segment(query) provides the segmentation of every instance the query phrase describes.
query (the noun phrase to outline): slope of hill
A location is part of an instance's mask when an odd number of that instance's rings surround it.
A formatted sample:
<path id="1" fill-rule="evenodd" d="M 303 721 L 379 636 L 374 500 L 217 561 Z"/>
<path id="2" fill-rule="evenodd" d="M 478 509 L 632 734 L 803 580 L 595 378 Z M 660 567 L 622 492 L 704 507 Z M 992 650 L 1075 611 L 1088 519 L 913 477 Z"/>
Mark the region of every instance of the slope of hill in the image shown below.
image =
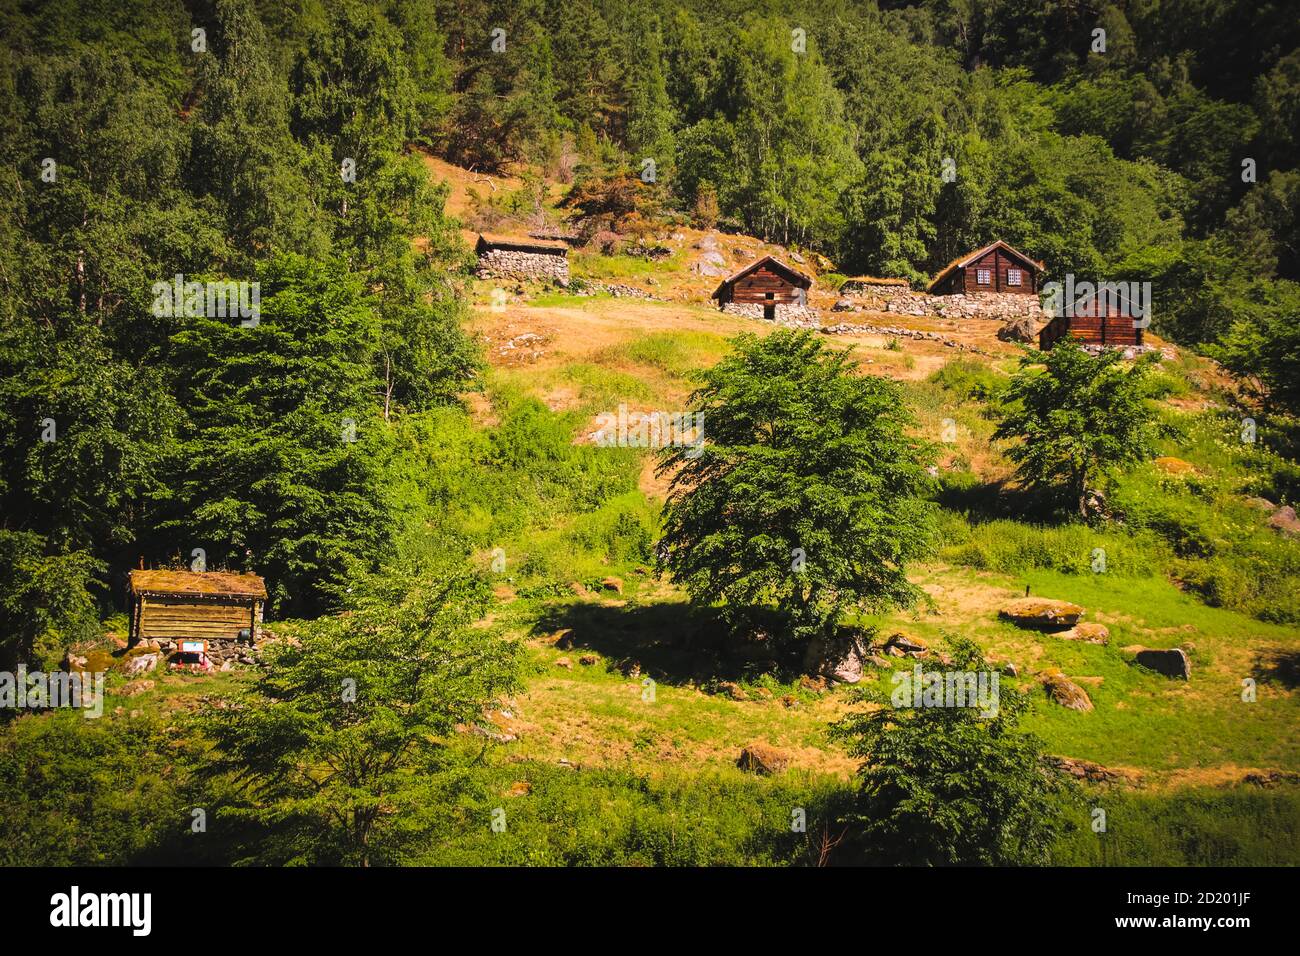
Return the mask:
<path id="1" fill-rule="evenodd" d="M 1300 715 L 1294 684 L 1264 676 L 1258 703 L 1241 703 L 1241 681 L 1300 651 L 1300 631 L 1288 624 L 1267 623 L 1237 609 L 1211 607 L 1180 577 L 1166 540 L 1139 530 L 1053 527 L 993 516 L 989 503 L 1011 474 L 973 384 L 1010 375 L 1019 352 L 994 336 L 999 322 L 922 319 L 883 314 L 851 318 L 939 334 L 969 349 L 933 341 L 878 335 L 832 335 L 836 347 L 852 348 L 863 372 L 902 380 L 924 436 L 944 445 L 945 527 L 935 558 L 914 575 L 931 599 L 926 608 L 873 621 L 886 633 L 899 631 L 937 646 L 947 631 L 975 637 L 989 653 L 1014 665 L 1023 687 L 1034 688 L 1039 674 L 1059 669 L 1087 688 L 1097 709 L 1085 715 L 1058 706 L 1038 691 L 1032 725 L 1059 754 L 1136 772 L 1150 787 L 1241 778 L 1253 770 L 1300 768 L 1300 743 L 1287 730 Z M 517 703 L 518 740 L 509 745 L 522 756 L 588 765 L 628 764 L 655 773 L 671 766 L 729 768 L 745 744 L 757 739 L 789 752 L 792 766 L 845 777 L 853 766 L 825 734 L 826 724 L 845 707 L 845 693 L 776 680 L 757 669 L 718 673 L 709 648 L 692 648 L 683 596 L 648 570 L 649 558 L 590 533 L 594 513 L 605 523 L 630 519 L 649 538 L 665 483 L 654 477 L 650 452 L 610 448 L 603 453 L 629 458 L 638 483 L 595 503 L 594 511 L 551 514 L 498 543 L 512 561 L 496 621 L 510 634 L 527 637 L 540 673 Z M 712 285 L 691 270 L 692 250 L 704 232 L 681 228 L 657 237 L 673 254 L 660 262 L 576 253 L 574 272 L 594 280 L 632 284 L 665 301 L 572 295 L 518 285 L 505 305 L 490 303 L 491 282 L 481 282 L 472 325 L 488 345 L 490 418 L 498 426 L 534 398 L 545 417 L 574 443 L 588 442 L 596 416 L 625 404 L 632 412 L 684 409 L 693 373 L 725 354 L 729 335 L 770 332 L 774 325 L 721 314 L 706 300 Z M 1269 468 L 1266 452 L 1220 447 L 1233 429 L 1224 378 L 1209 361 L 1185 356 L 1166 365 L 1164 413 L 1177 438 L 1167 439 L 1162 455 L 1190 464 L 1187 473 L 1167 474 L 1151 464 L 1132 479 L 1172 502 L 1190 494 L 1206 498 L 1271 548 L 1293 548 L 1246 500 L 1253 467 Z M 1110 631 L 1109 645 L 1080 643 L 1023 631 L 998 619 L 998 610 L 1027 587 L 1034 593 L 1077 602 Z M 1193 659 L 1194 679 L 1175 683 L 1125 662 L 1121 647 L 1187 647 Z M 735 263 L 769 252 L 788 259 L 789 251 L 743 236 L 719 235 Z M 642 706 L 640 682 L 626 675 L 636 665 L 659 683 L 656 704 Z M 1097 546 L 1111 556 L 1105 574 L 1087 570 Z M 834 292 L 818 289 L 813 304 L 827 307 Z M 605 577 L 618 578 L 618 594 L 600 586 Z M 944 423 L 956 426 L 945 444 Z"/>

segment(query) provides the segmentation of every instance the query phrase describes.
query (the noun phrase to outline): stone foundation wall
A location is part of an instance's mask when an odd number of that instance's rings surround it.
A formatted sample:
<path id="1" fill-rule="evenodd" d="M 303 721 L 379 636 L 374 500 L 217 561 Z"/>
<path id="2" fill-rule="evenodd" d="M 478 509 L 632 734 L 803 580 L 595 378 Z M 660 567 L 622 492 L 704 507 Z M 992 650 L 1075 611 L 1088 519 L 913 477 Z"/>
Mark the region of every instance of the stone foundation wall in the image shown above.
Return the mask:
<path id="1" fill-rule="evenodd" d="M 812 328 L 819 328 L 821 324 L 820 313 L 816 310 L 806 306 L 775 304 L 775 323 L 782 326 Z M 747 318 L 763 320 L 765 306 L 757 303 L 738 303 L 732 302 L 724 305 L 722 311 L 728 314 L 743 316 Z"/>
<path id="2" fill-rule="evenodd" d="M 1145 344 L 1124 346 L 1104 345 L 1086 343 L 1082 345 L 1083 350 L 1093 355 L 1098 355 L 1107 350 L 1119 350 L 1124 359 L 1130 360 L 1149 353 L 1159 353 L 1162 361 L 1172 361 L 1177 359 L 1177 352 L 1171 348 L 1163 348 Z"/>
<path id="3" fill-rule="evenodd" d="M 492 249 L 479 256 L 476 273 L 479 278 L 498 278 L 520 280 L 556 281 L 563 285 L 569 281 L 569 264 L 566 256 L 523 252 L 498 249 Z"/>
<path id="4" fill-rule="evenodd" d="M 1039 321 L 1047 321 L 1051 316 L 1042 309 L 1037 296 L 1005 293 L 958 294 L 937 296 L 913 293 L 888 301 L 885 311 L 918 317 L 929 316 L 960 319 L 971 318 L 1006 320 L 1026 316 Z"/>

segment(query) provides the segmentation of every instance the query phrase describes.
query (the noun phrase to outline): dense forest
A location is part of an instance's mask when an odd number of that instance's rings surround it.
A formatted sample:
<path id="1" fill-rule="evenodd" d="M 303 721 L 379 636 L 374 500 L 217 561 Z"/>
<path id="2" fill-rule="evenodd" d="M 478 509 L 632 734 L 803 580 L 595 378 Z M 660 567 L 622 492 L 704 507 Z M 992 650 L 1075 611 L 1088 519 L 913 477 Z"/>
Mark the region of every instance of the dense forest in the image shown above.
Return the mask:
<path id="1" fill-rule="evenodd" d="M 572 184 L 578 202 L 625 201 L 619 222 L 682 215 L 827 256 L 840 272 L 924 279 L 959 253 L 997 236 L 1045 262 L 1051 279 L 1067 274 L 1153 282 L 1156 331 L 1248 375 L 1263 410 L 1282 416 L 1300 399 L 1300 20 L 1287 2 L 931 0 L 913 3 L 590 0 L 393 0 L 389 2 L 4 0 L 0 7 L 0 231 L 0 631 L 7 660 L 53 654 L 121 603 L 124 571 L 139 564 L 186 563 L 202 547 L 208 567 L 255 570 L 268 578 L 273 616 L 311 617 L 330 607 L 346 576 L 375 568 L 415 533 L 402 488 L 393 422 L 453 402 L 474 384 L 481 359 L 462 327 L 469 258 L 417 158 L 422 149 L 481 170 L 528 166 Z M 262 323 L 252 328 L 201 316 L 156 314 L 154 283 L 177 277 L 260 282 Z"/>

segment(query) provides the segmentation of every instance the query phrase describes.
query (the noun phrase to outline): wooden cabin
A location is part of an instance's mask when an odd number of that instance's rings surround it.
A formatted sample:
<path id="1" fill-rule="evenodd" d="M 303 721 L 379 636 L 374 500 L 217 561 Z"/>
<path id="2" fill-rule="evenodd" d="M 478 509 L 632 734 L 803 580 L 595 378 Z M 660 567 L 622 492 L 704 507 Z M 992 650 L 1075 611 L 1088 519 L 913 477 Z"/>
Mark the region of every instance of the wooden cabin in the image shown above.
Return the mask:
<path id="1" fill-rule="evenodd" d="M 722 281 L 712 296 L 725 312 L 729 306 L 741 306 L 739 311 L 762 310 L 762 318 L 776 320 L 779 307 L 807 307 L 807 291 L 812 285 L 811 278 L 769 255 L 759 259 Z"/>
<path id="2" fill-rule="evenodd" d="M 166 570 L 132 570 L 129 579 L 130 602 L 131 644 L 144 640 L 174 643 L 179 648 L 183 642 L 202 642 L 205 652 L 210 644 L 256 643 L 259 638 L 267 592 L 263 578 L 252 573 L 197 572 Z"/>
<path id="3" fill-rule="evenodd" d="M 996 241 L 952 262 L 937 274 L 926 289 L 932 295 L 945 295 L 993 293 L 1033 295 L 1037 293 L 1038 280 L 1044 269 L 1043 264 L 1021 253 L 1002 240 Z"/>
<path id="4" fill-rule="evenodd" d="M 1068 304 L 1065 314 L 1055 316 L 1039 333 L 1039 348 L 1043 351 L 1049 350 L 1055 343 L 1068 335 L 1085 345 L 1121 348 L 1142 346 L 1144 329 L 1135 322 L 1134 314 L 1124 295 L 1100 295 L 1095 292 Z"/>

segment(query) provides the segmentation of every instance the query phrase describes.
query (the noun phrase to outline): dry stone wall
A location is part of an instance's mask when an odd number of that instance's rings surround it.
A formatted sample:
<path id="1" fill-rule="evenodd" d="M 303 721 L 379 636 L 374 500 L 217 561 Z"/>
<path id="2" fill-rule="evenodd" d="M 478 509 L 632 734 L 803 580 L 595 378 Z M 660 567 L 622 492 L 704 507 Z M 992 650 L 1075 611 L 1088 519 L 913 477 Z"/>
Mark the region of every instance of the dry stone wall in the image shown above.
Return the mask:
<path id="1" fill-rule="evenodd" d="M 566 256 L 560 255 L 533 253 L 502 249 L 491 249 L 479 256 L 476 274 L 481 278 L 497 278 L 523 280 L 555 281 L 563 285 L 569 281 L 569 264 Z"/>
<path id="2" fill-rule="evenodd" d="M 805 306 L 781 304 L 773 304 L 776 324 L 790 327 L 819 328 L 821 324 L 819 312 L 815 309 Z M 725 304 L 722 310 L 726 313 L 761 320 L 765 318 L 765 306 L 757 303 L 741 303 L 731 302 Z"/>
<path id="3" fill-rule="evenodd" d="M 1046 321 L 1051 316 L 1043 310 L 1036 295 L 985 293 L 935 296 L 911 293 L 905 296 L 897 297 L 887 303 L 885 311 L 918 317 L 931 316 L 962 319 L 969 318 L 1008 320 L 1021 317 L 1029 317 L 1039 321 Z"/>

